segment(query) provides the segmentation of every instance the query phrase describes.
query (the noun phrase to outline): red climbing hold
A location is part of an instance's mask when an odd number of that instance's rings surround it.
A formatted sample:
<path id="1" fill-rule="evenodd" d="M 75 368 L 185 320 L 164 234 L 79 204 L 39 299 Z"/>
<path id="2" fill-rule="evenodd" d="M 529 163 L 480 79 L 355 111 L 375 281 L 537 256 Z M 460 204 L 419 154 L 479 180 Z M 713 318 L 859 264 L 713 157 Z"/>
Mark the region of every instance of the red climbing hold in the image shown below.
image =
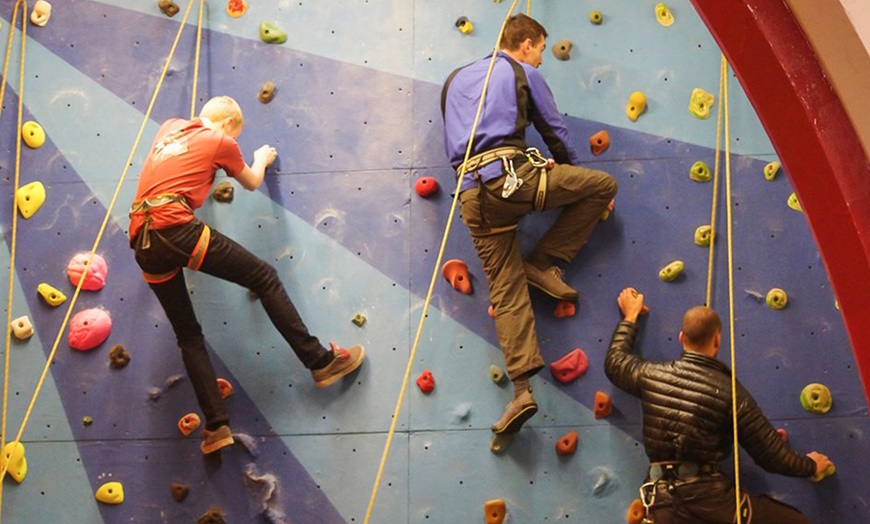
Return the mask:
<path id="1" fill-rule="evenodd" d="M 574 303 L 570 301 L 561 300 L 557 302 L 554 312 L 554 316 L 558 319 L 567 318 L 575 316 L 576 312 L 576 308 Z"/>
<path id="2" fill-rule="evenodd" d="M 787 430 L 783 428 L 778 428 L 777 431 L 780 437 L 783 442 L 788 442 L 788 437 Z"/>
<path id="3" fill-rule="evenodd" d="M 594 406 L 594 415 L 596 419 L 604 418 L 611 414 L 612 408 L 612 401 L 609 395 L 602 391 L 598 391 L 595 393 Z"/>
<path id="4" fill-rule="evenodd" d="M 594 155 L 600 155 L 608 149 L 610 145 L 609 135 L 606 130 L 602 130 L 590 136 L 589 141 L 591 150 Z"/>
<path id="5" fill-rule="evenodd" d="M 445 262 L 442 268 L 442 275 L 450 284 L 455 289 L 463 293 L 468 294 L 472 294 L 472 287 L 466 263 L 458 259 L 452 259 Z"/>
<path id="6" fill-rule="evenodd" d="M 588 360 L 584 352 L 579 347 L 575 349 L 550 365 L 551 372 L 554 378 L 561 383 L 566 384 L 578 378 L 585 373 L 588 367 Z"/>
<path id="7" fill-rule="evenodd" d="M 578 435 L 577 431 L 572 431 L 559 438 L 559 439 L 556 443 L 555 448 L 557 453 L 564 456 L 573 455 L 576 451 L 578 444 Z"/>
<path id="8" fill-rule="evenodd" d="M 218 388 L 220 392 L 221 398 L 224 399 L 228 397 L 234 393 L 234 388 L 231 383 L 227 380 L 223 378 L 217 378 L 217 382 Z"/>
<path id="9" fill-rule="evenodd" d="M 439 185 L 437 181 L 434 177 L 420 177 L 415 184 L 415 192 L 421 197 L 426 198 L 436 193 L 439 189 Z"/>
<path id="10" fill-rule="evenodd" d="M 434 390 L 435 384 L 434 378 L 430 370 L 427 369 L 422 372 L 417 379 L 417 384 L 420 389 L 423 393 L 428 394 Z"/>

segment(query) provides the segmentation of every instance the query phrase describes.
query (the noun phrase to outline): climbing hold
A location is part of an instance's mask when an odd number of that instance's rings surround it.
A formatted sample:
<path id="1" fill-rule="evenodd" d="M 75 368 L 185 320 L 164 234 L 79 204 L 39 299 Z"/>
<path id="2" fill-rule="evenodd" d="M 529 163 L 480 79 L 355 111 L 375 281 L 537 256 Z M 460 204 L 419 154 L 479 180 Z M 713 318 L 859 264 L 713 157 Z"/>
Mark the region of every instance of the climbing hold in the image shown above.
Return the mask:
<path id="1" fill-rule="evenodd" d="M 766 303 L 770 308 L 779 310 L 785 308 L 787 304 L 788 300 L 787 293 L 783 290 L 779 288 L 773 288 L 769 290 L 766 296 Z"/>
<path id="2" fill-rule="evenodd" d="M 769 163 L 764 167 L 763 172 L 765 179 L 769 181 L 773 181 L 776 177 L 779 172 L 781 167 L 781 163 L 777 161 L 774 161 Z"/>
<path id="3" fill-rule="evenodd" d="M 361 313 L 357 313 L 351 320 L 353 324 L 354 324 L 359 327 L 361 327 L 365 324 L 366 320 L 366 316 L 365 315 Z"/>
<path id="4" fill-rule="evenodd" d="M 491 318 L 495 318 L 496 315 L 495 314 L 494 307 L 490 304 L 488 307 L 487 313 Z"/>
<path id="5" fill-rule="evenodd" d="M 90 426 L 93 422 L 93 418 L 89 416 L 84 416 L 82 419 L 82 423 L 84 427 Z"/>
<path id="6" fill-rule="evenodd" d="M 33 7 L 33 10 L 31 14 L 31 23 L 40 27 L 44 27 L 50 19 L 52 6 L 47 0 L 37 0 Z"/>
<path id="7" fill-rule="evenodd" d="M 171 485 L 171 493 L 174 500 L 179 503 L 183 502 L 189 494 L 190 489 L 188 485 L 176 482 Z"/>
<path id="8" fill-rule="evenodd" d="M 700 88 L 694 88 L 691 94 L 689 105 L 689 112 L 700 119 L 705 119 L 709 118 L 711 109 L 715 102 L 715 97 L 710 93 Z"/>
<path id="9" fill-rule="evenodd" d="M 113 504 L 115 505 L 123 503 L 124 499 L 124 492 L 122 484 L 116 481 L 108 482 L 99 487 L 96 493 L 95 498 L 99 501 L 106 504 Z"/>
<path id="10" fill-rule="evenodd" d="M 231 383 L 227 380 L 223 378 L 217 378 L 217 385 L 220 392 L 221 398 L 224 399 L 230 396 L 234 393 L 234 388 Z"/>
<path id="11" fill-rule="evenodd" d="M 576 308 L 574 302 L 562 300 L 559 300 L 556 305 L 554 312 L 555 318 L 559 319 L 571 317 L 575 316 L 576 312 Z"/>
<path id="12" fill-rule="evenodd" d="M 28 121 L 23 124 L 21 130 L 22 138 L 27 146 L 34 149 L 41 147 L 44 143 L 46 138 L 43 128 L 35 121 Z"/>
<path id="13" fill-rule="evenodd" d="M 222 181 L 214 189 L 212 194 L 214 201 L 225 203 L 229 203 L 233 201 L 234 197 L 234 185 L 229 181 Z"/>
<path id="14" fill-rule="evenodd" d="M 43 282 L 38 285 L 37 290 L 38 294 L 45 300 L 48 305 L 55 307 L 64 303 L 67 297 L 61 292 L 48 284 Z"/>
<path id="15" fill-rule="evenodd" d="M 416 382 L 418 386 L 423 393 L 428 394 L 434 390 L 435 384 L 434 378 L 430 370 L 426 369 L 417 378 Z"/>
<path id="16" fill-rule="evenodd" d="M 788 198 L 787 203 L 788 207 L 792 209 L 797 211 L 802 212 L 802 207 L 797 197 L 796 193 L 793 192 Z"/>
<path id="17" fill-rule="evenodd" d="M 201 420 L 197 413 L 189 413 L 180 418 L 177 424 L 179 430 L 184 436 L 188 436 L 200 426 Z"/>
<path id="18" fill-rule="evenodd" d="M 788 434 L 786 429 L 782 428 L 779 428 L 776 430 L 780 438 L 783 442 L 788 442 Z"/>
<path id="19" fill-rule="evenodd" d="M 644 93 L 640 91 L 636 91 L 631 94 L 626 109 L 626 113 L 631 121 L 637 121 L 638 117 L 646 110 L 647 101 Z"/>
<path id="20" fill-rule="evenodd" d="M 171 0 L 158 0 L 158 6 L 163 13 L 169 17 L 175 16 L 179 11 L 179 6 Z"/>
<path id="21" fill-rule="evenodd" d="M 599 217 L 601 221 L 605 221 L 608 220 L 611 213 L 610 210 L 606 209 L 601 212 L 601 213 Z"/>
<path id="22" fill-rule="evenodd" d="M 705 162 L 701 161 L 696 161 L 692 166 L 690 170 L 689 178 L 697 182 L 707 182 L 711 180 L 712 176 L 709 167 Z"/>
<path id="23" fill-rule="evenodd" d="M 87 274 L 81 287 L 82 290 L 91 291 L 101 290 L 105 285 L 108 269 L 107 264 L 104 258 L 98 254 L 94 254 L 87 272 Z M 73 286 L 77 286 L 82 279 L 89 256 L 89 253 L 78 253 L 69 261 L 67 269 L 67 275 Z"/>
<path id="24" fill-rule="evenodd" d="M 495 434 L 491 440 L 490 446 L 490 450 L 492 453 L 497 455 L 503 453 L 509 446 L 512 442 L 515 434 Z"/>
<path id="25" fill-rule="evenodd" d="M 592 10 L 589 15 L 589 19 L 592 24 L 599 25 L 603 22 L 603 13 L 599 10 Z"/>
<path id="26" fill-rule="evenodd" d="M 819 482 L 823 480 L 823 479 L 836 473 L 836 469 L 833 463 L 820 473 L 810 477 L 810 480 L 814 482 Z"/>
<path id="27" fill-rule="evenodd" d="M 573 47 L 573 43 L 569 40 L 562 40 L 555 43 L 552 48 L 553 55 L 559 60 L 566 61 L 570 59 L 570 53 Z"/>
<path id="28" fill-rule="evenodd" d="M 466 263 L 458 259 L 450 259 L 442 267 L 442 275 L 450 284 L 453 288 L 463 293 L 468 294 L 472 294 L 472 286 Z"/>
<path id="29" fill-rule="evenodd" d="M 705 247 L 709 247 L 710 244 L 713 238 L 713 233 L 711 225 L 703 225 L 696 228 L 694 235 L 694 243 L 698 246 Z"/>
<path id="30" fill-rule="evenodd" d="M 502 368 L 494 364 L 489 367 L 489 375 L 491 379 L 494 383 L 498 384 L 502 383 L 506 376 Z"/>
<path id="31" fill-rule="evenodd" d="M 287 34 L 280 29 L 275 24 L 268 22 L 262 22 L 259 28 L 259 34 L 262 41 L 268 44 L 283 44 L 287 39 Z"/>
<path id="32" fill-rule="evenodd" d="M 461 16 L 455 21 L 455 25 L 462 33 L 467 35 L 473 32 L 473 25 L 469 19 L 465 16 Z"/>
<path id="33" fill-rule="evenodd" d="M 589 142 L 592 153 L 597 156 L 606 151 L 610 145 L 610 140 L 608 132 L 605 130 L 601 130 L 589 137 Z"/>
<path id="34" fill-rule="evenodd" d="M 420 177 L 415 184 L 415 192 L 421 197 L 426 198 L 436 193 L 439 189 L 438 181 L 433 177 Z"/>
<path id="35" fill-rule="evenodd" d="M 3 447 L 2 454 L 0 458 L 0 467 L 5 468 L 8 474 L 18 483 L 23 482 L 26 476 L 28 468 L 25 453 L 25 448 L 23 444 L 17 441 L 10 441 Z"/>
<path id="36" fill-rule="evenodd" d="M 578 431 L 571 431 L 558 439 L 555 445 L 556 453 L 563 456 L 572 455 L 576 452 L 578 444 Z"/>
<path id="37" fill-rule="evenodd" d="M 833 400 L 831 393 L 828 387 L 819 383 L 811 383 L 804 387 L 800 396 L 800 401 L 803 408 L 810 413 L 819 414 L 827 413 L 831 409 Z"/>
<path id="38" fill-rule="evenodd" d="M 594 399 L 594 417 L 597 419 L 604 418 L 610 415 L 612 408 L 612 399 L 608 394 L 602 391 L 596 391 Z"/>
<path id="39" fill-rule="evenodd" d="M 503 523 L 507 513 L 505 500 L 501 499 L 495 499 L 484 502 L 484 512 L 486 524 L 501 524 Z"/>
<path id="40" fill-rule="evenodd" d="M 275 83 L 272 81 L 266 81 L 261 87 L 258 96 L 258 100 L 262 103 L 267 104 L 271 102 L 274 97 L 277 88 Z"/>
<path id="41" fill-rule="evenodd" d="M 662 2 L 663 3 L 658 3 L 655 7 L 655 12 L 657 20 L 662 26 L 668 27 L 672 25 L 675 21 L 673 15 L 670 10 L 666 4 Z"/>
<path id="42" fill-rule="evenodd" d="M 13 333 L 18 340 L 25 340 L 31 337 L 34 333 L 34 329 L 28 316 L 25 315 L 12 320 L 10 326 Z"/>
<path id="43" fill-rule="evenodd" d="M 103 343 L 108 337 L 111 331 L 112 326 L 112 322 L 108 312 L 103 309 L 97 308 L 94 308 L 81 311 L 71 318 L 68 337 L 70 347 L 80 351 L 84 351 L 92 349 Z"/>
<path id="44" fill-rule="evenodd" d="M 588 359 L 580 347 L 575 349 L 551 364 L 550 369 L 552 374 L 555 379 L 564 384 L 569 383 L 584 374 L 588 368 Z"/>
<path id="45" fill-rule="evenodd" d="M 663 281 L 667 282 L 671 282 L 677 279 L 681 274 L 684 268 L 684 263 L 680 260 L 675 260 L 660 270 L 659 274 L 659 278 Z"/>
<path id="46" fill-rule="evenodd" d="M 109 356 L 110 363 L 110 367 L 117 369 L 123 368 L 129 363 L 131 358 L 129 353 L 124 348 L 121 344 L 116 344 L 111 348 Z"/>
<path id="47" fill-rule="evenodd" d="M 197 519 L 196 524 L 225 524 L 225 521 L 223 513 L 219 508 L 211 508 L 202 515 Z"/>
<path id="48" fill-rule="evenodd" d="M 645 516 L 645 509 L 641 500 L 639 498 L 633 500 L 630 504 L 628 509 L 626 513 L 626 520 L 627 524 L 642 524 Z"/>
<path id="49" fill-rule="evenodd" d="M 246 12 L 248 8 L 248 3 L 244 0 L 228 0 L 226 11 L 228 15 L 234 18 L 237 18 L 241 16 Z"/>
<path id="50" fill-rule="evenodd" d="M 23 218 L 28 219 L 36 213 L 43 204 L 46 198 L 46 193 L 44 185 L 40 181 L 35 181 L 20 187 L 16 193 L 16 204 Z"/>

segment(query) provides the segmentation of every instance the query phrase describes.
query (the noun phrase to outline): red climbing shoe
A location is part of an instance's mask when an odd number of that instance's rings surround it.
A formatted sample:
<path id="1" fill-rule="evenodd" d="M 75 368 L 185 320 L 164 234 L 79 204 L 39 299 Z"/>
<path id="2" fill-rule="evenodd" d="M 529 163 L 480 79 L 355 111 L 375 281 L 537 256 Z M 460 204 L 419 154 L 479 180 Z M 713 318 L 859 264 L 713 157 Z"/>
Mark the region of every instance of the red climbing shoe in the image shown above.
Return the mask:
<path id="1" fill-rule="evenodd" d="M 201 450 L 203 454 L 211 454 L 235 443 L 234 441 L 230 427 L 227 425 L 223 425 L 212 431 L 211 430 L 203 429 L 203 441 L 201 444 Z"/>
<path id="2" fill-rule="evenodd" d="M 365 358 L 365 350 L 362 345 L 358 345 L 345 349 L 331 342 L 330 346 L 335 357 L 332 362 L 323 368 L 317 369 L 311 371 L 315 384 L 319 388 L 326 387 L 334 383 L 355 370 L 362 364 Z"/>

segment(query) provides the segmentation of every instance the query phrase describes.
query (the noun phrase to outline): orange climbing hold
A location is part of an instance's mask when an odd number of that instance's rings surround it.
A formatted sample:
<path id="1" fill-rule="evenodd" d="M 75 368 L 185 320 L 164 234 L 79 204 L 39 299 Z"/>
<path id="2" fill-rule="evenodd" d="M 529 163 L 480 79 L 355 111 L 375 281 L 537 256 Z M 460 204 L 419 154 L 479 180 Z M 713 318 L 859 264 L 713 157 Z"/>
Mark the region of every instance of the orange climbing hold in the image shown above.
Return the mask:
<path id="1" fill-rule="evenodd" d="M 610 140 L 609 135 L 606 130 L 602 130 L 590 136 L 589 140 L 591 151 L 596 156 L 601 154 L 609 148 L 610 144 Z"/>
<path id="2" fill-rule="evenodd" d="M 418 386 L 423 393 L 427 394 L 431 393 L 434 389 L 435 385 L 434 377 L 431 372 L 431 371 L 427 369 L 422 372 L 417 379 L 416 382 Z"/>
<path id="3" fill-rule="evenodd" d="M 220 392 L 221 398 L 224 399 L 230 396 L 234 393 L 234 388 L 231 383 L 227 380 L 223 378 L 217 378 L 217 385 Z"/>
<path id="4" fill-rule="evenodd" d="M 494 307 L 490 304 L 487 311 L 488 316 L 492 317 L 490 318 L 495 318 L 496 314 L 495 315 Z"/>
<path id="5" fill-rule="evenodd" d="M 507 513 L 505 501 L 502 499 L 494 499 L 484 503 L 485 524 L 501 524 L 503 523 Z"/>
<path id="6" fill-rule="evenodd" d="M 232 17 L 237 18 L 241 16 L 246 12 L 248 8 L 248 4 L 243 0 L 228 0 L 226 11 L 228 15 Z"/>
<path id="7" fill-rule="evenodd" d="M 604 418 L 611 414 L 612 408 L 612 401 L 609 395 L 602 391 L 598 391 L 595 393 L 594 406 L 594 415 L 596 419 Z"/>
<path id="8" fill-rule="evenodd" d="M 588 368 L 588 359 L 580 347 L 575 349 L 550 365 L 551 372 L 554 378 L 561 383 L 566 384 L 578 378 L 586 372 Z"/>
<path id="9" fill-rule="evenodd" d="M 628 524 L 642 524 L 645 514 L 645 509 L 641 500 L 639 499 L 634 499 L 631 503 L 627 511 L 626 516 L 626 520 Z"/>
<path id="10" fill-rule="evenodd" d="M 201 420 L 198 414 L 194 413 L 189 413 L 179 419 L 178 424 L 178 428 L 184 436 L 188 436 L 192 433 L 197 429 L 198 429 L 201 423 Z"/>
<path id="11" fill-rule="evenodd" d="M 445 262 L 442 268 L 442 275 L 450 284 L 453 288 L 463 293 L 468 294 L 472 294 L 472 287 L 466 263 L 458 259 L 452 259 Z"/>
<path id="12" fill-rule="evenodd" d="M 571 317 L 575 316 L 576 312 L 576 308 L 574 303 L 569 301 L 561 300 L 557 302 L 554 312 L 554 316 L 559 319 Z"/>
<path id="13" fill-rule="evenodd" d="M 555 447 L 557 454 L 564 456 L 573 455 L 576 451 L 578 444 L 578 435 L 577 431 L 572 431 L 559 438 L 559 439 L 556 443 Z"/>
<path id="14" fill-rule="evenodd" d="M 426 198 L 436 193 L 439 189 L 439 185 L 437 181 L 434 177 L 420 177 L 415 184 L 415 192 L 421 197 Z"/>

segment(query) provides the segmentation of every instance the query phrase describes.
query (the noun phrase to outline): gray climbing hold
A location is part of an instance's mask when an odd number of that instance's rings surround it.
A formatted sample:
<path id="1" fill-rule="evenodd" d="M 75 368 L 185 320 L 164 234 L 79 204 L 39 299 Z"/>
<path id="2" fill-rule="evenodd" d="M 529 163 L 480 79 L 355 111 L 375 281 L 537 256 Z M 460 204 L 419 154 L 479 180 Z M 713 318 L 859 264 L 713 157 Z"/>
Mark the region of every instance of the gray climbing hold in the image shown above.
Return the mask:
<path id="1" fill-rule="evenodd" d="M 570 59 L 570 54 L 573 47 L 573 43 L 569 40 L 562 40 L 552 45 L 552 51 L 554 55 L 557 59 L 562 61 L 566 61 Z"/>

